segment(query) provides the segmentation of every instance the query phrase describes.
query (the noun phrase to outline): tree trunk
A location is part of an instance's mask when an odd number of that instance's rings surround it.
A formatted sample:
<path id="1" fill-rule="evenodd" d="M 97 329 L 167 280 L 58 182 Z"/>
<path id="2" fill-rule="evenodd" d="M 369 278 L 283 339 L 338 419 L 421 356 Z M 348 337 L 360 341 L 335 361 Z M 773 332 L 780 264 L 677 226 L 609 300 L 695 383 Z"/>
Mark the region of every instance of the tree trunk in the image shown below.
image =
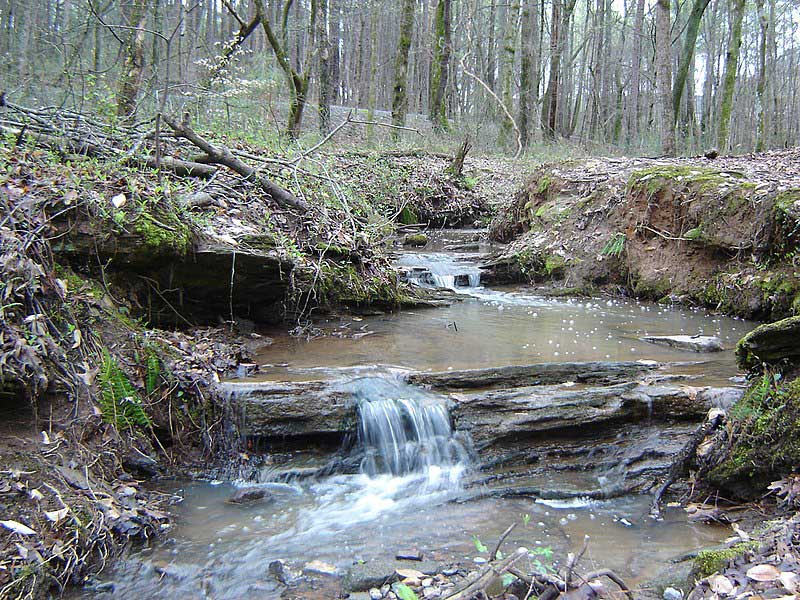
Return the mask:
<path id="1" fill-rule="evenodd" d="M 755 150 L 758 152 L 764 151 L 766 144 L 766 113 L 764 105 L 765 101 L 766 77 L 766 62 L 768 30 L 768 19 L 765 7 L 765 0 L 756 0 L 757 12 L 759 24 L 759 43 L 758 66 L 757 96 L 756 103 L 757 135 Z"/>
<path id="2" fill-rule="evenodd" d="M 324 137 L 329 133 L 331 128 L 330 99 L 330 43 L 328 31 L 328 0 L 319 0 L 319 14 L 317 18 L 317 44 L 319 55 L 319 103 L 318 107 L 319 113 L 319 127 L 320 135 Z"/>
<path id="3" fill-rule="evenodd" d="M 661 131 L 662 153 L 667 156 L 674 156 L 676 152 L 675 139 L 675 124 L 673 110 L 671 87 L 671 55 L 670 0 L 657 0 L 656 13 L 656 72 L 659 103 L 661 115 Z"/>
<path id="4" fill-rule="evenodd" d="M 392 123 L 396 126 L 404 126 L 408 109 L 408 76 L 409 54 L 412 38 L 416 0 L 403 0 L 399 37 L 395 62 L 392 110 Z M 395 129 L 392 134 L 395 140 L 399 140 L 399 131 Z"/>
<path id="5" fill-rule="evenodd" d="M 729 149 L 729 137 L 733 98 L 736 82 L 742 35 L 742 26 L 745 8 L 745 0 L 733 0 L 733 21 L 726 58 L 722 95 L 717 143 L 718 148 L 721 153 L 727 153 Z"/>
<path id="6" fill-rule="evenodd" d="M 542 128 L 546 137 L 554 140 L 557 132 L 559 101 L 559 82 L 561 57 L 564 46 L 562 38 L 569 24 L 572 13 L 576 4 L 576 0 L 568 0 L 562 5 L 562 0 L 553 0 L 552 4 L 549 79 L 543 103 L 542 118 Z"/>
<path id="7" fill-rule="evenodd" d="M 643 27 L 645 7 L 645 0 L 637 0 L 634 22 L 633 41 L 631 53 L 632 72 L 631 74 L 630 93 L 627 111 L 627 135 L 628 145 L 632 144 L 635 138 L 638 138 L 639 133 L 640 111 L 641 60 L 643 41 Z"/>
<path id="8" fill-rule="evenodd" d="M 370 7 L 370 57 L 367 106 L 368 106 L 368 115 L 367 119 L 370 123 L 374 121 L 377 99 L 378 55 L 378 10 L 374 2 Z M 368 141 L 372 140 L 374 133 L 374 125 L 367 125 L 366 133 Z"/>
<path id="9" fill-rule="evenodd" d="M 687 77 L 694 62 L 694 56 L 697 39 L 703 15 L 711 0 L 694 0 L 691 12 L 687 23 L 683 50 L 676 75 L 673 91 L 673 117 L 677 123 L 682 97 L 686 86 Z M 688 101 L 693 102 L 694 98 L 689 98 Z"/>
<path id="10" fill-rule="evenodd" d="M 513 89 L 516 49 L 517 26 L 519 13 L 519 3 L 509 2 L 505 7 L 504 29 L 501 53 L 501 69 L 500 92 L 503 105 L 509 113 L 513 113 Z M 514 126 L 504 113 L 500 129 L 500 144 L 505 145 L 511 136 Z"/>
<path id="11" fill-rule="evenodd" d="M 451 24 L 451 0 L 438 0 L 434 20 L 434 54 L 431 71 L 430 89 L 431 93 L 430 108 L 430 119 L 435 132 L 443 132 L 448 129 L 447 110 L 447 90 L 452 41 Z"/>
<path id="12" fill-rule="evenodd" d="M 137 99 L 140 89 L 144 65 L 144 46 L 145 28 L 147 17 L 148 0 L 132 0 L 123 5 L 123 13 L 128 29 L 124 39 L 124 43 L 122 51 L 123 59 L 122 72 L 119 77 L 116 103 L 117 107 L 117 117 L 128 118 L 135 112 L 137 105 Z"/>
<path id="13" fill-rule="evenodd" d="M 291 139 L 295 139 L 299 136 L 303 113 L 307 100 L 310 75 L 310 67 L 309 62 L 312 55 L 314 45 L 310 40 L 307 45 L 305 58 L 297 70 L 292 66 L 291 59 L 287 47 L 288 42 L 288 14 L 292 4 L 291 0 L 285 5 L 282 18 L 283 37 L 287 42 L 283 44 L 275 32 L 268 12 L 264 10 L 263 0 L 254 0 L 256 10 L 274 55 L 285 77 L 290 97 L 286 134 Z M 310 30 L 312 34 L 316 27 L 316 20 L 318 13 L 318 0 L 311 0 L 310 7 Z"/>
<path id="14" fill-rule="evenodd" d="M 523 148 L 527 148 L 530 141 L 530 134 L 531 112 L 538 95 L 538 77 L 533 73 L 534 59 L 534 34 L 536 30 L 535 22 L 537 15 L 537 8 L 532 0 L 526 0 L 523 8 L 521 28 L 521 58 L 520 81 L 519 108 L 518 125 Z"/>

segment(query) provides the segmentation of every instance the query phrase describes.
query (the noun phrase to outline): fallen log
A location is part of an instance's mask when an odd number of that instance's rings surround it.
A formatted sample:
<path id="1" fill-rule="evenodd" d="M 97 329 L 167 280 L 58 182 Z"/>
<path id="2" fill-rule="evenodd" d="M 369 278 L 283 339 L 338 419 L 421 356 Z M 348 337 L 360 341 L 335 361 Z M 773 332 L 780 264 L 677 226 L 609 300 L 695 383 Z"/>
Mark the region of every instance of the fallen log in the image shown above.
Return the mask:
<path id="1" fill-rule="evenodd" d="M 178 123 L 166 116 L 162 119 L 172 129 L 176 136 L 186 139 L 207 154 L 208 162 L 227 167 L 244 177 L 254 181 L 279 204 L 285 207 L 292 208 L 305 212 L 309 210 L 309 204 L 295 197 L 292 193 L 273 182 L 261 174 L 254 168 L 238 159 L 229 149 L 223 146 L 215 146 L 200 136 L 185 122 Z"/>
<path id="2" fill-rule="evenodd" d="M 35 145 L 42 146 L 63 154 L 71 154 L 98 158 L 105 157 L 113 160 L 114 154 L 98 144 L 65 136 L 60 136 L 42 133 L 34 130 L 29 130 L 7 126 L 0 126 L 0 131 L 14 135 Z M 218 170 L 215 166 L 196 162 L 181 160 L 170 156 L 161 157 L 160 161 L 151 156 L 138 156 L 134 155 L 123 159 L 120 164 L 158 168 L 173 172 L 175 175 L 202 178 L 209 178 Z"/>

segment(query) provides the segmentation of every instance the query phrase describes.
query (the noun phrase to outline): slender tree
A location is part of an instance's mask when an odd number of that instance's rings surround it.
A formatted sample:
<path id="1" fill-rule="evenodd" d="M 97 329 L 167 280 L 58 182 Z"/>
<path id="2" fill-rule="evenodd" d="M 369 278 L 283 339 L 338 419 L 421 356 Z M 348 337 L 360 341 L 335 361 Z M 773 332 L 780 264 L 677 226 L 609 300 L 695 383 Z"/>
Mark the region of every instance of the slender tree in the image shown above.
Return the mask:
<path id="1" fill-rule="evenodd" d="M 291 139 L 295 139 L 299 136 L 303 113 L 308 97 L 311 70 L 310 61 L 313 54 L 313 44 L 309 43 L 305 55 L 300 64 L 299 70 L 294 67 L 291 60 L 292 49 L 289 45 L 289 16 L 294 0 L 287 0 L 282 11 L 282 27 L 279 38 L 274 29 L 268 12 L 264 11 L 263 0 L 253 0 L 257 11 L 261 17 L 261 23 L 266 36 L 278 64 L 284 74 L 290 98 L 286 133 Z M 310 0 L 310 30 L 314 32 L 318 11 L 318 0 Z"/>
<path id="2" fill-rule="evenodd" d="M 767 58 L 767 48 L 769 33 L 769 22 L 764 0 L 756 0 L 757 12 L 759 27 L 758 62 L 758 77 L 756 94 L 756 119 L 757 127 L 755 148 L 757 152 L 763 151 L 766 146 L 766 136 L 767 132 L 766 121 L 765 101 Z"/>
<path id="3" fill-rule="evenodd" d="M 126 32 L 122 49 L 123 63 L 122 70 L 118 83 L 117 102 L 117 115 L 125 118 L 131 116 L 136 111 L 138 94 L 140 90 L 144 68 L 144 53 L 145 27 L 147 20 L 148 0 L 133 0 L 124 3 L 122 9 L 126 24 Z"/>
<path id="4" fill-rule="evenodd" d="M 328 0 L 319 0 L 319 14 L 317 18 L 317 51 L 319 55 L 318 71 L 319 85 L 319 104 L 318 108 L 319 114 L 319 124 L 320 134 L 325 137 L 331 130 L 330 95 L 331 88 L 330 77 L 330 43 L 328 30 L 329 26 L 328 15 Z"/>
<path id="5" fill-rule="evenodd" d="M 416 0 L 402 0 L 402 10 L 398 43 L 395 61 L 393 96 L 392 105 L 392 123 L 396 126 L 404 126 L 408 109 L 408 74 L 410 46 L 412 41 Z M 399 132 L 395 128 L 394 133 L 395 139 L 399 139 Z"/>
<path id="6" fill-rule="evenodd" d="M 676 151 L 675 128 L 672 99 L 671 86 L 671 36 L 670 15 L 671 5 L 670 0 L 657 0 L 656 9 L 656 60 L 658 99 L 661 116 L 661 134 L 662 152 L 667 156 L 674 156 Z"/>
<path id="7" fill-rule="evenodd" d="M 531 114 L 538 95 L 538 74 L 534 73 L 535 59 L 534 55 L 535 43 L 534 36 L 536 32 L 536 18 L 538 14 L 538 9 L 533 0 L 526 0 L 523 7 L 521 29 L 521 57 L 520 80 L 519 107 L 518 125 L 523 148 L 527 148 L 530 141 L 530 135 Z"/>
<path id="8" fill-rule="evenodd" d="M 745 7 L 745 0 L 733 0 L 733 19 L 727 52 L 720 109 L 717 143 L 720 152 L 727 152 L 729 143 L 730 123 L 733 106 L 733 96 L 736 83 L 742 36 L 742 29 Z"/>
<path id="9" fill-rule="evenodd" d="M 687 77 L 694 62 L 695 49 L 702 18 L 710 0 L 694 0 L 691 12 L 687 22 L 683 49 L 675 79 L 672 101 L 673 105 L 673 117 L 676 123 L 679 114 L 682 97 L 686 88 Z"/>
<path id="10" fill-rule="evenodd" d="M 430 89 L 431 93 L 430 106 L 430 119 L 435 131 L 442 132 L 448 129 L 446 89 L 447 91 L 450 64 L 452 40 L 451 21 L 451 0 L 438 0 L 435 11 L 433 36 L 434 40 L 434 55 L 431 67 L 431 74 Z"/>
<path id="11" fill-rule="evenodd" d="M 643 30 L 645 6 L 645 0 L 636 0 L 636 11 L 634 21 L 633 38 L 633 42 L 631 50 L 631 61 L 632 69 L 631 73 L 630 92 L 627 109 L 627 131 L 628 143 L 631 144 L 639 132 L 640 110 L 641 60 L 643 41 Z"/>

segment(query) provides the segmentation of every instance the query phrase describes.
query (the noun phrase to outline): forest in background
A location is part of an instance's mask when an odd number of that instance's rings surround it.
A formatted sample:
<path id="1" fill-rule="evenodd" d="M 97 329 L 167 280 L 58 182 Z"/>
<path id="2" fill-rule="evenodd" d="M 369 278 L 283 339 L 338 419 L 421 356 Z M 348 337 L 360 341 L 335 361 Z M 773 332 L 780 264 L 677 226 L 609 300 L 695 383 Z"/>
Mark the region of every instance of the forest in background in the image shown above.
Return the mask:
<path id="1" fill-rule="evenodd" d="M 266 143 L 323 137 L 353 110 L 358 143 L 396 141 L 435 146 L 470 134 L 479 151 L 515 154 L 555 141 L 601 152 L 691 154 L 712 149 L 736 153 L 798 144 L 798 30 L 800 7 L 795 0 L 543 0 L 532 1 L 464 0 L 0 0 L 0 74 L 7 97 L 18 104 L 65 106 L 114 118 L 141 119 L 187 111 L 196 125 Z M 377 122 L 406 126 L 418 132 L 368 125 Z"/>

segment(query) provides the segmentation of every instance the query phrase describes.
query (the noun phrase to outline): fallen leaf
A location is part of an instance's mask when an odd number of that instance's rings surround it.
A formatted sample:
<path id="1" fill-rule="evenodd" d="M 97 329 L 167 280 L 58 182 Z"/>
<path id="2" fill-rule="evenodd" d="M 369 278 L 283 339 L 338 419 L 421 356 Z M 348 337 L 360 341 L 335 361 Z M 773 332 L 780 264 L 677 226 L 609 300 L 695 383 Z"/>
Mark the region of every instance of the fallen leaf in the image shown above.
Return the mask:
<path id="1" fill-rule="evenodd" d="M 69 511 L 68 507 L 63 509 L 52 511 L 46 511 L 45 515 L 51 522 L 57 523 L 66 517 Z"/>
<path id="2" fill-rule="evenodd" d="M 767 564 L 760 564 L 762 565 L 757 565 L 747 570 L 746 576 L 752 580 L 761 582 L 774 581 L 780 577 L 781 573 L 775 566 Z"/>
<path id="3" fill-rule="evenodd" d="M 77 199 L 78 195 L 78 193 L 74 190 L 70 190 L 65 194 L 64 199 L 64 203 L 68 206 Z"/>
<path id="4" fill-rule="evenodd" d="M 728 595 L 732 593 L 734 589 L 733 583 L 724 575 L 716 575 L 709 578 L 708 582 L 711 590 L 717 594 Z"/>
<path id="5" fill-rule="evenodd" d="M 32 489 L 29 494 L 31 498 L 37 501 L 41 501 L 44 497 L 42 493 L 37 489 Z"/>
<path id="6" fill-rule="evenodd" d="M 412 569 L 397 569 L 396 572 L 398 576 L 402 579 L 421 579 L 425 577 L 424 574 L 419 571 Z"/>
<path id="7" fill-rule="evenodd" d="M 781 584 L 784 588 L 790 592 L 795 593 L 800 591 L 800 576 L 793 572 L 781 572 L 779 576 L 779 580 Z"/>
<path id="8" fill-rule="evenodd" d="M 23 524 L 13 520 L 0 520 L 0 525 L 10 530 L 15 533 L 22 535 L 35 535 L 36 531 Z"/>
<path id="9" fill-rule="evenodd" d="M 81 330 L 79 329 L 74 329 L 73 332 L 73 336 L 74 342 L 71 346 L 71 349 L 75 349 L 81 346 L 82 338 Z"/>

